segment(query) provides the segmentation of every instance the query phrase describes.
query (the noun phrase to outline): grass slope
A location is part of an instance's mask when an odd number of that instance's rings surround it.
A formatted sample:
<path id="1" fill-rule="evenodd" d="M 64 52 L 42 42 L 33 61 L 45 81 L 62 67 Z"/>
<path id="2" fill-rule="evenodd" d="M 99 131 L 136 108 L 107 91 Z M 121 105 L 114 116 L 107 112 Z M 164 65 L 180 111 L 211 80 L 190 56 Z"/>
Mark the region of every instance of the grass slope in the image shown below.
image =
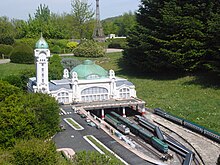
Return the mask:
<path id="1" fill-rule="evenodd" d="M 1 79 L 9 75 L 13 75 L 13 74 L 17 75 L 20 71 L 25 70 L 33 70 L 35 69 L 35 65 L 33 64 L 34 65 L 20 64 L 11 63 L 7 63 L 5 64 L 0 64 L 0 79 Z"/>

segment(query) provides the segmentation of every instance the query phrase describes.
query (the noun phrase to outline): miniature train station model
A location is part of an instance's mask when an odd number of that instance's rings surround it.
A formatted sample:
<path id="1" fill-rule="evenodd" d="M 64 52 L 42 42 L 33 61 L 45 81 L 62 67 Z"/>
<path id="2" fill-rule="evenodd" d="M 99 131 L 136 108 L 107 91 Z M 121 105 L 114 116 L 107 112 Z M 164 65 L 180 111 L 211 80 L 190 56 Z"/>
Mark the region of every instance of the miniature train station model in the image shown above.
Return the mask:
<path id="1" fill-rule="evenodd" d="M 28 92 L 40 92 L 49 94 L 54 97 L 60 103 L 68 104 L 75 103 L 84 103 L 109 101 L 115 100 L 119 101 L 122 100 L 137 99 L 136 94 L 135 86 L 130 82 L 126 79 L 115 76 L 115 72 L 112 70 L 107 71 L 103 68 L 90 60 L 86 60 L 81 64 L 75 67 L 71 71 L 64 69 L 63 75 L 63 79 L 59 80 L 48 80 L 48 61 L 50 56 L 51 56 L 48 44 L 42 36 L 41 37 L 36 44 L 34 52 L 36 68 L 36 77 L 29 78 L 28 87 Z M 136 105 L 134 104 L 135 109 L 142 113 L 146 112 L 145 111 L 145 105 L 143 101 L 141 101 L 141 105 L 137 103 Z M 136 102 L 140 102 L 139 98 Z"/>

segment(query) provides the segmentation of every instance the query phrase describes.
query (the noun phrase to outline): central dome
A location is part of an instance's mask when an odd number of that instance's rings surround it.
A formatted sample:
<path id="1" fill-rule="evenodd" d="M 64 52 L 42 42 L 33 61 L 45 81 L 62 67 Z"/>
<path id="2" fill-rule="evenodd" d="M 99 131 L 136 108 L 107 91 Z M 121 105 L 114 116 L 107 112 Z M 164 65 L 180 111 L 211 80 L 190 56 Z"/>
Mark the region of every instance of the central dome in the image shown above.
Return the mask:
<path id="1" fill-rule="evenodd" d="M 49 48 L 48 44 L 42 36 L 41 37 L 37 42 L 35 46 L 36 49 L 48 49 Z"/>
<path id="2" fill-rule="evenodd" d="M 95 64 L 93 61 L 89 60 L 86 60 L 82 63 L 84 64 L 81 64 L 75 67 L 71 70 L 71 75 L 72 73 L 72 72 L 76 72 L 78 75 L 78 79 L 86 79 L 84 80 L 98 79 L 107 78 L 108 76 L 108 72 L 100 66 Z"/>

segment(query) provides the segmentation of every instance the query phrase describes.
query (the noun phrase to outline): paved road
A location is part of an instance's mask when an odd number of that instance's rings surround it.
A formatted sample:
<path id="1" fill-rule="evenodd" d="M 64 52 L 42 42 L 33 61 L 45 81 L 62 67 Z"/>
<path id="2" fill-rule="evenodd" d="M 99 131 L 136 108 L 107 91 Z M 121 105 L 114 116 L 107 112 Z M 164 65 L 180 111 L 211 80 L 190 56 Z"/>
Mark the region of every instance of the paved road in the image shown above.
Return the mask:
<path id="1" fill-rule="evenodd" d="M 0 59 L 0 64 L 3 64 L 11 62 L 10 61 L 10 59 Z"/>
<path id="2" fill-rule="evenodd" d="M 118 52 L 122 52 L 123 50 L 124 49 L 120 49 L 108 48 L 107 50 L 106 48 L 106 53 L 111 53 Z M 74 56 L 74 54 L 70 53 L 68 54 L 60 54 L 60 56 Z"/>
<path id="3" fill-rule="evenodd" d="M 142 165 L 151 165 L 151 163 L 149 163 L 139 157 L 130 151 L 128 150 L 118 143 L 103 131 L 103 130 L 88 126 L 84 119 L 83 119 L 77 114 L 73 113 L 69 106 L 67 107 L 63 107 L 63 109 L 67 112 L 72 112 L 72 114 L 65 115 L 61 116 L 62 119 L 65 118 L 70 117 L 72 118 L 82 126 L 86 129 L 78 131 L 77 131 L 73 129 L 67 124 L 62 120 L 62 123 L 66 128 L 66 130 L 57 134 L 56 135 L 53 139 L 53 140 L 56 144 L 57 148 L 71 148 L 75 151 L 90 150 L 95 150 L 90 144 L 83 139 L 83 136 L 87 135 L 91 135 L 95 136 L 95 137 L 109 148 L 127 162 L 132 165 L 137 165 L 135 164 Z"/>

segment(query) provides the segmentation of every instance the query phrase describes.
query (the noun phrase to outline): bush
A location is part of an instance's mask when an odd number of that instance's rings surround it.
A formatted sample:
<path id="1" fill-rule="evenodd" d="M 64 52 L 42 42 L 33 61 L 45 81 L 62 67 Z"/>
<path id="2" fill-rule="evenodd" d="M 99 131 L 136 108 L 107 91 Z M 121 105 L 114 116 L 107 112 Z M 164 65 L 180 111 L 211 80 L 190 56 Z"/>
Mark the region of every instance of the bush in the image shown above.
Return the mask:
<path id="1" fill-rule="evenodd" d="M 67 47 L 66 46 L 69 41 L 65 39 L 59 39 L 61 40 L 55 39 L 51 39 L 47 40 L 48 43 L 50 48 L 53 48 L 55 46 L 59 46 L 61 50 L 61 53 L 66 53 L 66 49 Z"/>
<path id="2" fill-rule="evenodd" d="M 24 44 L 29 46 L 34 49 L 35 47 L 35 45 L 38 40 L 38 39 L 27 38 L 24 38 L 16 40 L 15 45 L 14 43 L 14 47 L 19 45 L 23 45 Z"/>
<path id="3" fill-rule="evenodd" d="M 61 49 L 58 45 L 54 45 L 56 46 L 52 47 L 51 52 L 56 54 L 60 54 L 62 50 Z"/>
<path id="4" fill-rule="evenodd" d="M 127 42 L 126 38 L 116 38 L 114 39 L 108 39 L 109 44 L 108 47 L 111 48 L 117 48 L 122 49 L 126 48 L 127 44 Z"/>
<path id="5" fill-rule="evenodd" d="M 11 45 L 13 45 L 15 41 L 13 36 L 2 36 L 4 37 L 0 37 L 0 44 Z"/>
<path id="6" fill-rule="evenodd" d="M 61 62 L 61 63 L 64 68 L 69 70 L 70 71 L 76 66 L 82 63 L 78 60 L 73 58 L 63 58 Z"/>
<path id="7" fill-rule="evenodd" d="M 33 49 L 27 45 L 23 44 L 19 44 L 19 45 L 15 47 L 11 53 L 10 58 L 11 62 L 13 63 L 28 64 L 33 64 L 34 62 L 34 60 Z"/>
<path id="8" fill-rule="evenodd" d="M 77 42 L 68 42 L 66 46 L 71 52 L 75 49 L 73 48 L 76 48 L 78 44 Z"/>
<path id="9" fill-rule="evenodd" d="M 11 51 L 12 53 L 13 47 L 10 45 L 8 45 L 0 44 L 0 57 L 1 55 L 1 58 L 3 53 L 5 58 L 9 58 L 10 56 Z"/>
<path id="10" fill-rule="evenodd" d="M 96 42 L 91 40 L 86 40 L 81 43 L 80 43 L 78 47 L 76 47 L 73 51 L 74 55 L 78 57 L 103 57 L 105 54 L 105 49 Z"/>
<path id="11" fill-rule="evenodd" d="M 55 145 L 51 142 L 44 142 L 43 140 L 35 139 L 31 139 L 29 140 L 24 140 L 16 143 L 16 144 L 12 152 L 13 154 L 14 159 L 14 163 L 18 165 L 28 165 L 32 164 L 33 165 L 42 164 L 46 164 L 50 165 L 58 163 L 57 162 L 58 156 Z"/>

